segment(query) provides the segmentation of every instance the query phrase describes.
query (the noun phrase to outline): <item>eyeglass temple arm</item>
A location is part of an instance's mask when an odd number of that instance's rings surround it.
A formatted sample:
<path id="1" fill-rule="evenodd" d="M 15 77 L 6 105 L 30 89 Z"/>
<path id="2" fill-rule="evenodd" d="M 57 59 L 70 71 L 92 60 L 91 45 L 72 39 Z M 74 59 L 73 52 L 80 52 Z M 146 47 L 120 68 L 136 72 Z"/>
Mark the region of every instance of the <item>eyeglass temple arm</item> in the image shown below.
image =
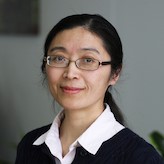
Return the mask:
<path id="1" fill-rule="evenodd" d="M 101 62 L 100 65 L 109 65 L 113 63 L 110 61 L 106 61 L 108 62 Z"/>

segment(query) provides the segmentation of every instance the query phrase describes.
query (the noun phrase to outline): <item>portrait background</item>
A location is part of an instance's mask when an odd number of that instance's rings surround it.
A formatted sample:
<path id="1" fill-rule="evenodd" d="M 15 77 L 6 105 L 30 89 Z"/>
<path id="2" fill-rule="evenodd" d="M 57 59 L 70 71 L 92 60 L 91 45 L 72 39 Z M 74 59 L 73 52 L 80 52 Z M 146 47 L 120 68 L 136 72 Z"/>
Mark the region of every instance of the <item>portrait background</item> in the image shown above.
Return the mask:
<path id="1" fill-rule="evenodd" d="M 39 30 L 39 0 L 0 0 L 0 33 L 3 34 L 38 34 Z"/>

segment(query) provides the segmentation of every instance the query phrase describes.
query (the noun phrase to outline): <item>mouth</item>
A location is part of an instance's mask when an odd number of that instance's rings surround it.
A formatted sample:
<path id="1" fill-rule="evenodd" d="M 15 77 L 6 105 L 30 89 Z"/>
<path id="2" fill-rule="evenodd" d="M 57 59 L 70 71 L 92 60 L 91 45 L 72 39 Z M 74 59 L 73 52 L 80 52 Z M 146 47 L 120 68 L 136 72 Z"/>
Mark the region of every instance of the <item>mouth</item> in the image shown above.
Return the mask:
<path id="1" fill-rule="evenodd" d="M 72 87 L 66 86 L 62 86 L 61 88 L 64 93 L 71 94 L 76 94 L 82 91 L 83 89 L 84 91 L 84 88 Z"/>

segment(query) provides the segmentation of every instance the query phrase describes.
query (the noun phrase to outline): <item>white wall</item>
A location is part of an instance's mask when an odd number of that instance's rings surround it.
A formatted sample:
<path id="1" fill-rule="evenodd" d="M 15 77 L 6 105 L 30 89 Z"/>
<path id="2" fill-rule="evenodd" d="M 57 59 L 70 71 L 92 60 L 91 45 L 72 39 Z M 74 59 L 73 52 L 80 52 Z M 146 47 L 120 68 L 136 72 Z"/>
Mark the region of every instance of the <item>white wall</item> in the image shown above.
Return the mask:
<path id="1" fill-rule="evenodd" d="M 127 0 L 123 1 L 115 1 L 115 5 L 116 17 L 116 24 L 121 35 L 124 47 L 125 61 L 125 69 L 122 83 L 120 82 L 121 89 L 119 90 L 121 94 L 123 109 L 125 111 L 128 122 L 130 127 L 136 131 L 142 136 L 146 139 L 148 134 L 155 129 L 162 131 L 164 134 L 164 118 L 163 120 L 164 112 L 163 108 L 164 106 L 164 86 L 163 88 L 164 80 L 164 53 L 163 49 L 164 45 L 164 21 L 163 17 L 164 13 L 163 7 L 164 5 L 164 1 L 160 0 L 155 1 L 151 0 L 143 0 L 133 1 Z"/>
<path id="2" fill-rule="evenodd" d="M 124 50 L 124 71 L 117 87 L 119 94 L 117 98 L 119 104 L 126 117 L 129 127 L 143 137 L 148 140 L 148 134 L 155 129 L 162 131 L 164 133 L 163 123 L 164 109 L 163 111 L 164 101 L 163 90 L 164 78 L 163 68 L 164 56 L 163 48 L 164 46 L 164 20 L 163 18 L 164 12 L 163 8 L 164 4 L 164 0 L 136 0 L 138 1 L 130 0 L 82 0 L 84 1 L 76 0 L 41 0 L 41 14 L 40 25 L 41 31 L 38 36 L 0 36 L 0 127 L 1 131 L 0 136 L 0 158 L 4 157 L 11 160 L 15 159 L 15 151 L 11 149 L 8 143 L 17 142 L 20 140 L 21 134 L 33 129 L 52 122 L 55 114 L 52 107 L 52 99 L 46 88 L 41 85 L 42 81 L 40 68 L 43 51 L 42 51 L 45 38 L 48 32 L 56 22 L 65 16 L 72 14 L 83 13 L 97 13 L 101 14 L 113 23 L 116 27 L 122 39 Z"/>

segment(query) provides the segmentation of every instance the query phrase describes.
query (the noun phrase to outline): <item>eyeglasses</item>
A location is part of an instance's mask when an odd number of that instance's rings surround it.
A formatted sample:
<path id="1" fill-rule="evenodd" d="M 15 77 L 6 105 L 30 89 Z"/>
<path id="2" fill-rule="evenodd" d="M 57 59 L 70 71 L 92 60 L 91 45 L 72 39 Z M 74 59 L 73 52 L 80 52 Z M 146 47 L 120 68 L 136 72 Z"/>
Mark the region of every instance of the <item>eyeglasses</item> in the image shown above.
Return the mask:
<path id="1" fill-rule="evenodd" d="M 44 61 L 48 63 L 46 64 L 52 67 L 61 68 L 63 68 L 68 67 L 71 62 L 75 62 L 76 67 L 80 69 L 88 71 L 92 71 L 97 70 L 100 66 L 109 65 L 113 63 L 111 61 L 107 61 L 101 62 L 96 59 L 88 57 L 77 59 L 76 61 L 72 61 L 62 56 L 48 56 L 44 58 Z"/>

